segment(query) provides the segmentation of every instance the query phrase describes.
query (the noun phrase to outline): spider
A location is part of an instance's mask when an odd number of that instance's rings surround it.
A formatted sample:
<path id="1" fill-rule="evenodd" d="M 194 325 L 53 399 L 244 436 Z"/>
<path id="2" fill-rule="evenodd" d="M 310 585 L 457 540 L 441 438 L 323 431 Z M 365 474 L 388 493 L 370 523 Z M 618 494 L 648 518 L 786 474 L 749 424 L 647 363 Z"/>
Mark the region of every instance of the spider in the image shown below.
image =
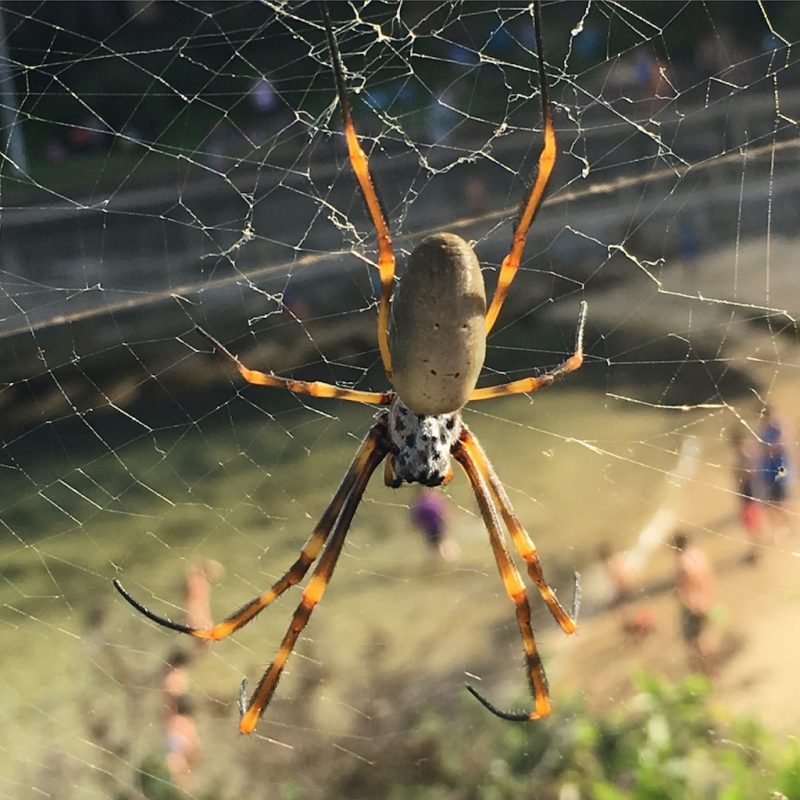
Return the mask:
<path id="1" fill-rule="evenodd" d="M 449 232 L 428 236 L 412 252 L 393 300 L 395 262 L 388 224 L 354 125 L 345 84 L 345 71 L 326 6 L 322 11 L 350 163 L 377 234 L 381 288 L 378 316 L 379 355 L 393 391 L 369 392 L 281 377 L 250 369 L 205 330 L 197 329 L 248 383 L 286 389 L 293 393 L 385 406 L 366 436 L 333 497 L 293 565 L 270 588 L 209 629 L 197 629 L 155 614 L 134 598 L 114 579 L 114 586 L 134 608 L 161 626 L 205 640 L 220 641 L 240 629 L 307 574 L 313 563 L 320 558 L 275 657 L 246 704 L 246 684 L 243 680 L 240 702 L 240 732 L 251 733 L 270 702 L 294 645 L 327 588 L 355 513 L 371 476 L 384 461 L 384 483 L 395 489 L 405 482 L 437 487 L 452 480 L 451 456 L 461 465 L 473 489 L 506 592 L 515 605 L 534 707 L 528 712 L 502 712 L 470 685 L 466 688 L 494 715 L 512 721 L 535 720 L 550 713 L 547 679 L 532 631 L 530 606 L 521 576 L 512 560 L 501 529 L 501 516 L 517 551 L 549 611 L 566 634 L 574 633 L 580 592 L 579 576 L 575 574 L 575 600 L 570 614 L 566 612 L 545 579 L 536 547 L 516 516 L 503 486 L 474 434 L 462 420 L 461 410 L 467 403 L 505 395 L 534 392 L 582 366 L 586 303 L 581 303 L 573 354 L 557 367 L 541 375 L 485 388 L 475 388 L 485 357 L 486 335 L 492 330 L 521 260 L 526 238 L 548 184 L 556 157 L 556 141 L 544 65 L 539 2 L 533 6 L 545 143 L 539 157 L 537 175 L 522 204 L 509 251 L 501 264 L 497 285 L 488 311 L 480 264 L 469 243 Z"/>

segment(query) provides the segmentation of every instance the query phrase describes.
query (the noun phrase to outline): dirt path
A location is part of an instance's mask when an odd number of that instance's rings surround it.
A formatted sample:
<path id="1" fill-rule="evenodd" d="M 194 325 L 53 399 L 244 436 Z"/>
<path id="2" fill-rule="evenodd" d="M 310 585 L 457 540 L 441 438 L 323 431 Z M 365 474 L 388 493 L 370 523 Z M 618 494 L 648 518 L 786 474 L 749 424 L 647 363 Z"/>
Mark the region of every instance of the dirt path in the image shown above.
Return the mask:
<path id="1" fill-rule="evenodd" d="M 744 421 L 755 424 L 755 407 L 745 398 L 720 411 L 721 418 L 706 428 L 716 429 L 716 438 L 706 437 L 696 473 L 681 489 L 674 513 L 676 526 L 689 531 L 710 557 L 716 571 L 718 604 L 714 618 L 715 637 L 724 654 L 713 680 L 715 700 L 736 712 L 753 716 L 778 733 L 795 732 L 800 724 L 800 703 L 795 702 L 800 646 L 800 521 L 797 485 L 793 497 L 794 532 L 768 538 L 760 548 L 760 560 L 754 565 L 745 562 L 746 540 L 736 516 L 738 498 L 732 490 L 731 457 L 728 438 L 731 427 Z M 643 669 L 676 679 L 689 672 L 686 647 L 680 636 L 677 599 L 672 588 L 674 557 L 666 535 L 642 570 L 641 583 L 647 593 L 637 604 L 652 607 L 657 630 L 642 641 L 623 634 L 618 614 L 605 610 L 586 618 L 573 642 L 552 634 L 546 638 L 546 647 L 557 654 L 553 685 L 585 695 L 596 708 L 608 708 L 629 701 L 635 693 L 634 674 Z M 798 348 L 772 335 L 757 334 L 748 340 L 741 334 L 730 348 L 743 359 L 754 359 L 754 381 L 782 417 L 798 432 L 800 383 L 797 378 Z M 784 286 L 783 302 L 800 308 L 800 282 Z M 767 345 L 772 349 L 770 359 L 761 362 Z M 796 442 L 793 449 L 795 466 L 800 456 Z"/>
<path id="2" fill-rule="evenodd" d="M 737 555 L 743 548 L 737 543 L 731 543 L 731 555 L 715 554 L 714 562 L 717 574 L 720 618 L 715 619 L 714 627 L 716 638 L 726 655 L 713 679 L 714 698 L 735 712 L 755 716 L 771 729 L 786 733 L 797 730 L 800 719 L 800 704 L 792 700 L 796 690 L 800 640 L 795 634 L 800 624 L 800 593 L 797 589 L 798 554 L 782 549 L 768 549 L 756 566 L 746 565 Z M 672 591 L 668 590 L 642 600 L 640 604 L 652 607 L 656 621 L 656 630 L 648 638 L 637 640 L 621 632 L 619 616 L 606 611 L 583 624 L 573 645 L 562 645 L 561 673 L 555 681 L 561 691 L 573 691 L 586 696 L 595 708 L 607 708 L 630 701 L 636 692 L 634 678 L 641 669 L 676 680 L 690 671 L 685 646 L 679 634 L 677 602 Z M 672 559 L 666 551 L 662 557 L 664 574 L 669 575 Z M 551 637 L 548 646 L 556 644 Z"/>

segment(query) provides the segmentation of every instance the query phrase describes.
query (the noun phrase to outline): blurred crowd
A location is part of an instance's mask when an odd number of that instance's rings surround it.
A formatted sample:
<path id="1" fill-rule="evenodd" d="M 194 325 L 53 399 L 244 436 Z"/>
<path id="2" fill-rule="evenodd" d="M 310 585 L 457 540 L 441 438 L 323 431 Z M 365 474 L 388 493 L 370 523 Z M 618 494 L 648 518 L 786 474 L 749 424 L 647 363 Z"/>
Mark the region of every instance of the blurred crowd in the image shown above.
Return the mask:
<path id="1" fill-rule="evenodd" d="M 733 487 L 737 506 L 735 521 L 745 537 L 745 549 L 738 562 L 753 566 L 759 563 L 766 548 L 786 540 L 793 534 L 795 512 L 792 501 L 794 472 L 791 442 L 795 441 L 786 424 L 771 406 L 765 406 L 758 423 L 751 427 L 743 423 L 731 435 Z M 673 587 L 678 606 L 679 629 L 687 648 L 689 667 L 713 675 L 722 661 L 722 650 L 712 622 L 718 601 L 715 586 L 715 566 L 695 535 L 686 530 L 676 530 L 668 543 L 675 554 Z M 611 604 L 618 612 L 621 629 L 630 636 L 644 636 L 654 631 L 656 624 L 656 614 L 645 598 L 647 593 L 626 552 L 614 550 L 607 541 L 598 548 L 599 561 L 603 566 L 610 591 Z"/>

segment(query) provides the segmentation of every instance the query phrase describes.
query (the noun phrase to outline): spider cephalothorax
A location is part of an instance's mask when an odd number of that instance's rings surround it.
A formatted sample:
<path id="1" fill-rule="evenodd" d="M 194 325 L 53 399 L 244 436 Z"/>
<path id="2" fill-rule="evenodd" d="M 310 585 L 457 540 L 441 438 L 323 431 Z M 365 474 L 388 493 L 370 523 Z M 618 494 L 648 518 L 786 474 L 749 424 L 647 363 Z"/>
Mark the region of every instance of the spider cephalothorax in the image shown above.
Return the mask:
<path id="1" fill-rule="evenodd" d="M 502 263 L 491 303 L 487 308 L 479 261 L 467 242 L 452 233 L 428 235 L 412 253 L 394 303 L 395 258 L 388 224 L 354 127 L 345 85 L 345 73 L 327 10 L 323 3 L 323 14 L 350 161 L 377 235 L 381 295 L 378 310 L 378 342 L 383 367 L 395 391 L 373 392 L 287 378 L 249 368 L 209 334 L 200 331 L 249 383 L 286 389 L 294 393 L 377 405 L 385 408 L 364 439 L 339 486 L 293 565 L 271 587 L 216 625 L 200 630 L 155 614 L 134 598 L 115 580 L 115 587 L 132 606 L 158 624 L 202 639 L 220 641 L 239 629 L 303 579 L 316 560 L 317 564 L 278 651 L 242 712 L 240 731 L 250 734 L 271 700 L 290 654 L 329 582 L 357 508 L 373 472 L 386 458 L 385 482 L 392 487 L 411 481 L 434 487 L 451 479 L 450 456 L 463 468 L 475 496 L 507 595 L 515 606 L 534 704 L 531 710 L 513 714 L 496 708 L 471 687 L 467 688 L 493 713 L 508 720 L 535 720 L 550 713 L 547 682 L 531 625 L 531 612 L 523 580 L 510 555 L 502 530 L 504 524 L 533 584 L 561 629 L 568 634 L 575 632 L 578 591 L 571 615 L 563 608 L 545 579 L 536 547 L 515 514 L 502 483 L 478 441 L 461 420 L 461 408 L 467 403 L 513 394 L 535 392 L 581 366 L 586 304 L 581 303 L 574 353 L 560 365 L 542 375 L 526 377 L 501 385 L 475 388 L 483 364 L 486 336 L 494 325 L 521 260 L 526 238 L 547 187 L 556 157 L 555 133 L 548 96 L 541 37 L 540 4 L 532 4 L 537 49 L 545 144 L 539 158 L 537 175 L 522 205 L 508 253 Z"/>
<path id="2" fill-rule="evenodd" d="M 386 484 L 397 488 L 404 482 L 422 484 L 432 487 L 441 485 L 451 474 L 450 458 L 451 450 L 462 430 L 461 412 L 436 415 L 419 415 L 408 409 L 396 395 L 388 411 L 388 429 L 392 447 L 389 457 L 389 470 Z"/>

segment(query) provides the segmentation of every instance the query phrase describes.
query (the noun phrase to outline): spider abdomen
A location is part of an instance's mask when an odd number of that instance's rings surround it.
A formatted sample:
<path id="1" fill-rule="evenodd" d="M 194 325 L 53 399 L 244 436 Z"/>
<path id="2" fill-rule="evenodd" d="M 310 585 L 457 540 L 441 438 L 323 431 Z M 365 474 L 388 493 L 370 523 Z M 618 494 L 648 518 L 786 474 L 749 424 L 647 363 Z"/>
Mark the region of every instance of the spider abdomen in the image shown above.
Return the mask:
<path id="1" fill-rule="evenodd" d="M 434 415 L 451 413 L 463 407 L 475 387 L 485 358 L 486 338 L 486 302 L 484 284 L 477 257 L 468 243 L 456 234 L 441 233 L 428 236 L 412 252 L 392 302 L 390 341 L 394 388 L 407 407 L 417 414 Z"/>

